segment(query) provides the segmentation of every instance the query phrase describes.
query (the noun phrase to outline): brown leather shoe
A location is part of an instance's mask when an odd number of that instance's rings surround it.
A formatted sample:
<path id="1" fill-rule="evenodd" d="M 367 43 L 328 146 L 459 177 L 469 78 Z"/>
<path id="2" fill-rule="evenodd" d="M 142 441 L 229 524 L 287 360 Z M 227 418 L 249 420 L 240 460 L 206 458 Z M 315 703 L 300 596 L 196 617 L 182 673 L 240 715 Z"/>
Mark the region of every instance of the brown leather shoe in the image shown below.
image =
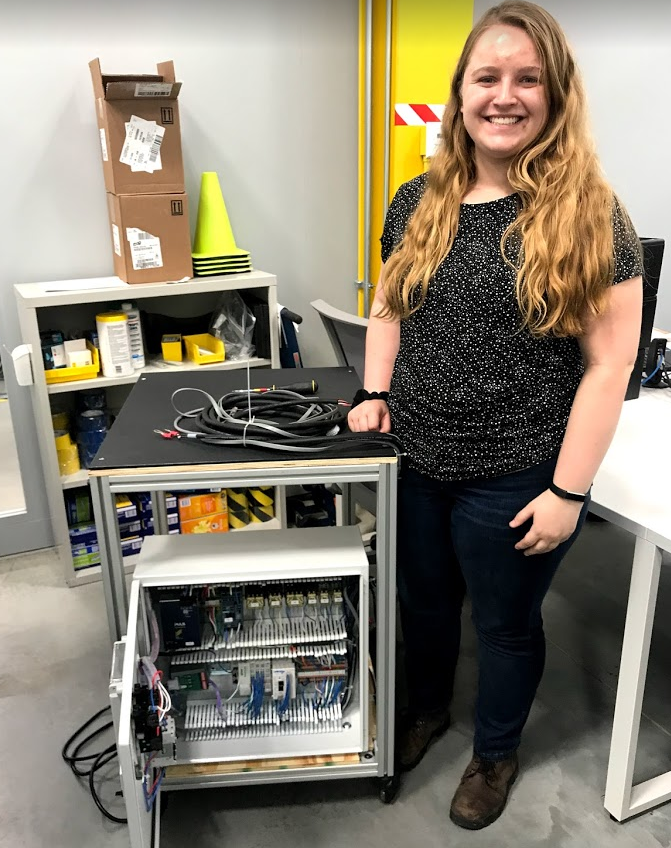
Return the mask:
<path id="1" fill-rule="evenodd" d="M 421 760 L 428 749 L 432 741 L 440 736 L 448 729 L 450 722 L 450 715 L 448 709 L 437 712 L 422 714 L 407 714 L 400 719 L 400 729 L 397 742 L 397 753 L 399 769 L 403 771 L 408 771 L 414 768 Z"/>
<path id="2" fill-rule="evenodd" d="M 497 762 L 481 759 L 475 755 L 465 771 L 451 804 L 450 815 L 451 820 L 460 827 L 472 830 L 481 829 L 493 823 L 503 812 L 510 790 L 518 774 L 519 769 L 517 756 L 513 754 L 511 758 Z"/>

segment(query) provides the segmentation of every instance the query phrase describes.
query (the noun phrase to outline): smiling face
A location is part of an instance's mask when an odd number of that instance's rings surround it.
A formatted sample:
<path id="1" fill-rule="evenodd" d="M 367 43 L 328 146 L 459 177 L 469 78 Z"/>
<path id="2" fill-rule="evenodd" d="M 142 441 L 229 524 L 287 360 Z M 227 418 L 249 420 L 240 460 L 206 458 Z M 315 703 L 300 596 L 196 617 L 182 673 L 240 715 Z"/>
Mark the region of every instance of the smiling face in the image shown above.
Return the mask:
<path id="1" fill-rule="evenodd" d="M 476 167 L 486 164 L 495 164 L 506 168 L 515 155 L 536 138 L 546 125 L 548 114 L 547 97 L 541 78 L 541 61 L 531 38 L 520 28 L 507 25 L 496 24 L 485 30 L 476 42 L 465 70 L 461 90 L 461 110 L 466 131 L 474 143 Z"/>

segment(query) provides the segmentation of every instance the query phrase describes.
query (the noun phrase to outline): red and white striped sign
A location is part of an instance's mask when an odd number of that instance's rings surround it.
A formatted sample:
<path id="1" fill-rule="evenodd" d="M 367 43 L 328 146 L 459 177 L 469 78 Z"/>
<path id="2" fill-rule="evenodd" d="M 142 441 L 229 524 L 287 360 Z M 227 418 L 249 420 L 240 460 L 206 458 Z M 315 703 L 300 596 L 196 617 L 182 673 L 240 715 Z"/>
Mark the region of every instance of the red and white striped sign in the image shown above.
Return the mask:
<path id="1" fill-rule="evenodd" d="M 420 126 L 430 123 L 441 121 L 444 109 L 444 104 L 395 104 L 395 117 L 394 122 L 395 126 Z"/>

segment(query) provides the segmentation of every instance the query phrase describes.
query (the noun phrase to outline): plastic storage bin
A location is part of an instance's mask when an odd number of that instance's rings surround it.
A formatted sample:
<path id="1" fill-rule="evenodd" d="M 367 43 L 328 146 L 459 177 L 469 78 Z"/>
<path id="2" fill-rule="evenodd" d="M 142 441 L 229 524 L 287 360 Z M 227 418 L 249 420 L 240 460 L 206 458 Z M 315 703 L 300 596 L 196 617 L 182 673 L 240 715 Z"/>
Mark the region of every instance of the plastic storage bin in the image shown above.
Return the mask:
<path id="1" fill-rule="evenodd" d="M 94 345 L 87 341 L 87 348 L 91 351 L 93 362 L 90 366 L 51 369 L 45 370 L 45 379 L 48 384 L 96 378 L 100 370 L 100 364 L 99 353 L 97 349 Z"/>
<path id="2" fill-rule="evenodd" d="M 186 351 L 186 358 L 191 362 L 198 364 L 206 364 L 224 361 L 225 357 L 224 343 L 210 334 L 206 333 L 205 334 L 187 335 L 183 337 Z M 202 353 L 203 349 L 208 353 Z"/>

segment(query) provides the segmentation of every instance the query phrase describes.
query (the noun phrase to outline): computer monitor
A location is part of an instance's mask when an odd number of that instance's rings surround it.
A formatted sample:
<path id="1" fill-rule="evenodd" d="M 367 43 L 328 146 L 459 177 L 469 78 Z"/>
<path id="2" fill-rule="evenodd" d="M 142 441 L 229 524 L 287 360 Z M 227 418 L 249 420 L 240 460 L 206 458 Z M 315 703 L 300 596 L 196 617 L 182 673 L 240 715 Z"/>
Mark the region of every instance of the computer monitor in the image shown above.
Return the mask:
<path id="1" fill-rule="evenodd" d="M 625 398 L 627 400 L 634 399 L 639 396 L 644 365 L 646 357 L 646 352 L 651 340 L 654 323 L 655 312 L 665 244 L 664 239 L 658 238 L 640 238 L 642 247 L 644 268 L 643 277 L 643 303 L 641 329 L 637 359 L 630 379 Z"/>

